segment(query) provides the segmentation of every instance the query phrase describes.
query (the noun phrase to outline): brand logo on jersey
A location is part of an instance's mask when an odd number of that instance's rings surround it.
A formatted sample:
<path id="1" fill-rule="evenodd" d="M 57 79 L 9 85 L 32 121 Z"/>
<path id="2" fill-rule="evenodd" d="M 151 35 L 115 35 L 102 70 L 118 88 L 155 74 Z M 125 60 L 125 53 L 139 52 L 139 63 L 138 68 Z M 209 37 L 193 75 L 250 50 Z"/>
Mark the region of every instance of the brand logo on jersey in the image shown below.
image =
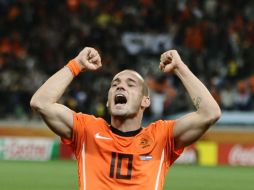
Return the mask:
<path id="1" fill-rule="evenodd" d="M 140 160 L 145 161 L 147 161 L 152 160 L 152 156 L 150 155 L 141 155 L 140 158 Z"/>
<path id="2" fill-rule="evenodd" d="M 97 134 L 96 132 L 95 138 L 98 139 L 111 140 L 113 140 L 111 138 L 103 136 L 101 136 L 99 132 Z"/>

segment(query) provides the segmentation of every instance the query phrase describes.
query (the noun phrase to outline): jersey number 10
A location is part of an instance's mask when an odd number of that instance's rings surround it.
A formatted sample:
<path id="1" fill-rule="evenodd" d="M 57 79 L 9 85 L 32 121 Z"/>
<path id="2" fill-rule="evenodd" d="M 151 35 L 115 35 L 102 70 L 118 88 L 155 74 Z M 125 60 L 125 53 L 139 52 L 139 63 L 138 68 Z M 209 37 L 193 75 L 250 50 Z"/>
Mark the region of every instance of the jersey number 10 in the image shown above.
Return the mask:
<path id="1" fill-rule="evenodd" d="M 131 154 L 124 154 L 112 152 L 112 155 L 110 167 L 110 175 L 108 175 L 112 178 L 121 179 L 130 180 L 131 178 L 132 171 L 132 167 L 133 155 Z M 127 168 L 122 168 L 123 163 L 124 161 L 127 165 Z M 121 173 L 121 169 L 126 171 L 125 174 L 121 174 L 124 172 Z"/>

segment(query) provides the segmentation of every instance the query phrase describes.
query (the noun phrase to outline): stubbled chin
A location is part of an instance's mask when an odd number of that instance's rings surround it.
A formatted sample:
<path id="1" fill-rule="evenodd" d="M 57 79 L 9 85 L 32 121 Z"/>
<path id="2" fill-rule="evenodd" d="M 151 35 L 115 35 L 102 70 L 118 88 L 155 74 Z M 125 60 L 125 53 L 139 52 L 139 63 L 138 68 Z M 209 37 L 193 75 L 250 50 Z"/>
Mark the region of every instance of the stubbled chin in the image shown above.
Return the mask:
<path id="1" fill-rule="evenodd" d="M 116 116 L 122 116 L 126 114 L 127 108 L 126 110 L 126 105 L 124 104 L 116 104 L 118 105 L 113 105 L 110 109 L 111 115 Z"/>
<path id="2" fill-rule="evenodd" d="M 113 108 L 117 109 L 121 109 L 125 108 L 126 104 L 117 104 L 113 106 L 115 107 Z"/>

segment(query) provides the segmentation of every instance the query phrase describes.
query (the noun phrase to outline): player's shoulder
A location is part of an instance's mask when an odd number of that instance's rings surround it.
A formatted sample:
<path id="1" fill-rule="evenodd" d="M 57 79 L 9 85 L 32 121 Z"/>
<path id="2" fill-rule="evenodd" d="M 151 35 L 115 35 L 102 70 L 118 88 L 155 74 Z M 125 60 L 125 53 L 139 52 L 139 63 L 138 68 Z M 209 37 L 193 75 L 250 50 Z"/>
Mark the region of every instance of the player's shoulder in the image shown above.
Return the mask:
<path id="1" fill-rule="evenodd" d="M 88 124 L 101 124 L 99 125 L 103 124 L 108 125 L 108 124 L 103 118 L 94 116 L 94 115 L 87 114 L 80 112 L 78 113 L 76 113 L 75 116 L 78 120 L 80 120 L 85 123 Z"/>
<path id="2" fill-rule="evenodd" d="M 153 122 L 143 128 L 142 133 L 141 135 L 140 133 L 141 140 L 144 139 L 147 141 L 152 142 L 155 142 L 163 144 L 169 140 L 173 133 L 174 120 L 159 120 L 154 122 Z M 149 143 L 151 144 L 153 143 Z"/>
<path id="3" fill-rule="evenodd" d="M 159 134 L 159 135 L 161 134 L 172 133 L 175 122 L 175 120 L 157 120 L 157 121 L 150 123 L 148 126 L 144 127 L 145 131 L 146 131 L 152 134 Z"/>
<path id="4" fill-rule="evenodd" d="M 156 121 L 151 123 L 145 128 L 149 128 L 153 129 L 167 127 L 173 127 L 175 123 L 175 120 L 158 120 Z"/>

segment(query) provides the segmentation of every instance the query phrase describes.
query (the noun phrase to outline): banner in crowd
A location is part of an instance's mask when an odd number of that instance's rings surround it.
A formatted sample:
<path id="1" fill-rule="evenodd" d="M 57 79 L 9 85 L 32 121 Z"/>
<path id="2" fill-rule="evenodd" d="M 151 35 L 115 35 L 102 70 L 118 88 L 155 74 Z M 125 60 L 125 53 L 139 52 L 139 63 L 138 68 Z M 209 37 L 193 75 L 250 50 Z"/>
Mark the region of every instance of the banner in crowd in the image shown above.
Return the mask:
<path id="1" fill-rule="evenodd" d="M 1 137 L 0 140 L 0 160 L 36 160 L 43 161 L 52 159 L 58 157 L 59 147 L 59 142 L 55 140 L 48 138 L 35 138 L 15 137 Z"/>
<path id="2" fill-rule="evenodd" d="M 219 164 L 224 165 L 230 165 L 237 166 L 235 165 L 242 166 L 254 166 L 254 144 L 249 145 L 247 144 L 219 144 L 218 153 L 219 157 L 218 158 Z"/>
<path id="3" fill-rule="evenodd" d="M 235 143 L 227 144 L 204 141 L 199 141 L 193 145 L 186 148 L 181 156 L 176 161 L 177 164 L 197 164 L 205 166 L 227 165 L 238 166 L 254 166 L 254 144 L 239 144 Z M 70 147 L 64 144 L 60 144 L 59 140 L 55 140 L 50 138 L 39 138 L 17 137 L 0 137 L 0 160 L 33 160 L 44 161 L 56 158 L 65 159 L 74 159 L 74 155 Z"/>
<path id="4" fill-rule="evenodd" d="M 234 166 L 254 166 L 254 144 L 240 144 L 234 143 L 236 144 L 230 143 L 218 143 L 206 141 L 198 141 L 198 142 L 191 146 L 186 148 L 183 153 L 176 162 L 176 163 L 181 164 L 198 164 L 204 166 L 229 165 Z"/>
<path id="5" fill-rule="evenodd" d="M 155 54 L 160 53 L 167 50 L 172 48 L 172 36 L 171 36 L 167 33 L 156 34 L 152 33 L 145 33 L 125 32 L 122 37 L 122 43 L 125 48 L 128 52 L 128 53 L 132 55 L 136 55 L 145 52 Z"/>

